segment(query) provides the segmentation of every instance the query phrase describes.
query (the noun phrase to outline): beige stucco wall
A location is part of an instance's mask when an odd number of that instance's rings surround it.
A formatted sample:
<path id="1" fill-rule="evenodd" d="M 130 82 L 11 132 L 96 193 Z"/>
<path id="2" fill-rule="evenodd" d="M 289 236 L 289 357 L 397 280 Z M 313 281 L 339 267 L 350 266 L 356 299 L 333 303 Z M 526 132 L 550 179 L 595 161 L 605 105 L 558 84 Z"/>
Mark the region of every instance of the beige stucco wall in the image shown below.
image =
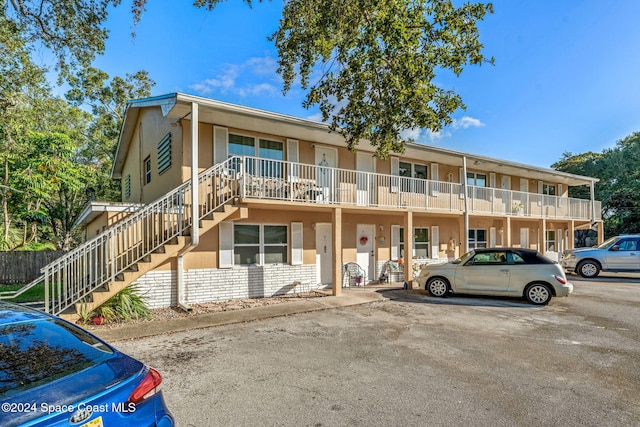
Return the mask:
<path id="1" fill-rule="evenodd" d="M 141 109 L 136 127 L 130 142 L 130 148 L 123 166 L 121 184 L 122 198 L 123 202 L 149 203 L 166 194 L 167 190 L 175 188 L 183 181 L 181 168 L 182 160 L 182 129 L 178 126 L 172 126 L 173 121 L 162 116 L 161 110 L 157 108 Z M 172 155 L 172 166 L 160 176 L 158 173 L 158 144 L 169 131 L 171 135 Z M 151 183 L 144 185 L 143 180 L 143 162 L 148 156 L 151 160 Z M 126 175 L 131 175 L 131 194 L 130 198 L 125 198 L 125 179 Z"/>
<path id="2" fill-rule="evenodd" d="M 190 121 L 186 119 L 177 122 L 163 117 L 159 108 L 149 108 L 140 110 L 137 126 L 131 141 L 129 153 L 123 168 L 123 179 L 127 174 L 131 174 L 131 197 L 122 201 L 139 202 L 149 202 L 164 194 L 168 188 L 173 188 L 190 177 Z M 315 147 L 328 147 L 337 149 L 338 168 L 356 170 L 356 152 L 351 152 L 345 147 L 337 147 L 318 141 L 299 140 L 299 162 L 305 164 L 315 164 Z M 199 123 L 199 170 L 203 170 L 213 165 L 213 153 L 214 149 L 213 132 L 214 124 Z M 172 133 L 172 167 L 160 177 L 157 173 L 157 145 L 167 132 Z M 438 180 L 446 182 L 461 183 L 459 166 L 439 163 Z M 237 128 L 227 128 L 229 132 L 259 138 L 282 141 L 284 146 L 284 156 L 287 161 L 286 135 L 278 135 L 249 131 Z M 150 184 L 142 186 L 142 162 L 150 154 L 152 165 L 152 179 Z M 422 157 L 396 156 L 402 161 L 427 165 L 430 175 L 433 162 L 428 159 L 428 152 Z M 391 174 L 390 160 L 375 159 L 375 169 L 377 173 Z M 510 175 L 511 190 L 520 191 L 520 181 L 527 178 Z M 487 174 L 487 186 L 492 171 L 470 166 L 467 171 Z M 529 193 L 538 193 L 538 180 L 529 179 Z M 503 174 L 496 174 L 496 187 L 500 187 Z M 566 196 L 569 188 L 565 185 L 559 195 Z M 557 185 L 550 176 L 548 183 Z M 360 152 L 369 152 L 360 148 Z M 122 182 L 124 196 L 124 178 Z"/>

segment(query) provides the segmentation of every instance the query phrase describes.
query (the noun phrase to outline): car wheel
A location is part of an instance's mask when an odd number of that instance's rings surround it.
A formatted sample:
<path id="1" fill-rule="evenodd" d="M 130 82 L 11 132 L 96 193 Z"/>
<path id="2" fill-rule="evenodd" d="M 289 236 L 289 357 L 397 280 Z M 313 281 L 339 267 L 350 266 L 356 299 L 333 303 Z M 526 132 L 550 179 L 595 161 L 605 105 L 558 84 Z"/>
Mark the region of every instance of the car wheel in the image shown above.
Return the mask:
<path id="1" fill-rule="evenodd" d="M 593 278 L 597 277 L 600 271 L 600 267 L 597 262 L 589 260 L 585 260 L 578 264 L 577 271 L 582 277 L 587 278 Z"/>
<path id="2" fill-rule="evenodd" d="M 435 277 L 430 279 L 427 283 L 426 288 L 430 295 L 436 297 L 446 297 L 449 292 L 450 286 L 447 280 L 443 278 L 439 277 Z"/>
<path id="3" fill-rule="evenodd" d="M 535 305 L 544 305 L 548 304 L 552 297 L 552 293 L 550 289 L 547 285 L 540 283 L 536 283 L 531 285 L 526 289 L 525 293 L 525 297 L 528 302 Z"/>

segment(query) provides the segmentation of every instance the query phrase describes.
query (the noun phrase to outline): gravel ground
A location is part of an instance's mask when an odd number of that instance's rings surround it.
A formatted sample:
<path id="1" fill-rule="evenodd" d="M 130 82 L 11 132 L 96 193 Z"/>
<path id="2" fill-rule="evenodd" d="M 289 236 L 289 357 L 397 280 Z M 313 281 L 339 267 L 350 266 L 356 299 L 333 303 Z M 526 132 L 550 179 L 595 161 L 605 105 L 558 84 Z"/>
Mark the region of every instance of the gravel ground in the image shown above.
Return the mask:
<path id="1" fill-rule="evenodd" d="M 111 322 L 100 325 L 88 324 L 82 325 L 85 329 L 92 330 L 103 328 L 117 328 L 124 324 L 139 323 L 174 319 L 195 316 L 210 313 L 239 310 L 243 309 L 273 305 L 327 296 L 327 293 L 313 291 L 301 293 L 284 295 L 275 297 L 253 298 L 196 304 L 191 304 L 192 311 L 187 312 L 177 307 L 154 309 L 151 310 L 151 319 L 138 319 L 126 321 Z"/>

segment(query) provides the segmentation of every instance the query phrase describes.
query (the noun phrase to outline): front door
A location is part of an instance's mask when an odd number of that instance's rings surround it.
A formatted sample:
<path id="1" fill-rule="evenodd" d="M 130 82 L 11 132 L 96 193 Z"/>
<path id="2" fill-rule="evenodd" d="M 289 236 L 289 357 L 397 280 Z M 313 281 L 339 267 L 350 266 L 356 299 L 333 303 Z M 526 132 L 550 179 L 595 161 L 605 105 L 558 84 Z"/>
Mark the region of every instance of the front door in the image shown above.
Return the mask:
<path id="1" fill-rule="evenodd" d="M 501 196 L 503 209 L 503 213 L 509 214 L 512 212 L 511 207 L 511 199 L 510 195 L 511 185 L 511 176 L 501 176 Z"/>
<path id="2" fill-rule="evenodd" d="M 316 146 L 315 151 L 315 164 L 317 165 L 316 174 L 316 191 L 314 192 L 316 201 L 327 203 L 333 199 L 334 175 L 335 168 L 337 167 L 337 153 L 335 149 L 331 148 Z"/>
<path id="3" fill-rule="evenodd" d="M 356 235 L 357 257 L 356 261 L 362 269 L 366 272 L 367 276 L 366 280 L 369 282 L 375 279 L 375 255 L 374 251 L 375 225 L 369 224 L 357 224 Z"/>
<path id="4" fill-rule="evenodd" d="M 356 161 L 357 175 L 357 204 L 363 206 L 371 204 L 375 204 L 375 189 L 376 187 L 374 171 L 375 173 L 375 158 L 369 153 L 357 153 Z"/>
<path id="5" fill-rule="evenodd" d="M 333 280 L 332 273 L 332 267 L 333 263 L 332 256 L 332 227 L 331 223 L 316 223 L 316 259 L 317 283 L 324 285 L 331 285 Z"/>

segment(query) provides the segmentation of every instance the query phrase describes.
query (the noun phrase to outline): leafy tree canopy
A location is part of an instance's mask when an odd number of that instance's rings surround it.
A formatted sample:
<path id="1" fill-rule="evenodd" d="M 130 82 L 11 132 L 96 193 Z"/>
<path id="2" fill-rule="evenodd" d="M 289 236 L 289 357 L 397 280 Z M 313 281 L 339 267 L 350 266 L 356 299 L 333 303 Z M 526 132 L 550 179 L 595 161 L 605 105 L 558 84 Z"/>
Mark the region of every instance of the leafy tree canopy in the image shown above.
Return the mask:
<path id="1" fill-rule="evenodd" d="M 594 177 L 600 180 L 595 187 L 595 198 L 602 202 L 603 217 L 605 221 L 605 236 L 626 233 L 635 233 L 640 231 L 640 200 L 638 196 L 640 192 L 640 132 L 636 132 L 615 143 L 614 148 L 603 150 L 601 154 L 590 152 L 574 155 L 570 153 L 564 153 L 562 158 L 551 167 L 557 170 Z M 572 187 L 570 191 L 570 196 L 589 198 L 588 188 Z"/>
<path id="2" fill-rule="evenodd" d="M 283 76 L 285 94 L 298 79 L 307 93 L 303 104 L 306 108 L 317 105 L 330 128 L 344 135 L 351 150 L 363 139 L 369 139 L 376 148 L 378 157 L 385 158 L 392 152 L 403 152 L 404 146 L 401 131 L 423 127 L 435 131 L 450 123 L 452 113 L 466 105 L 455 91 L 440 87 L 433 82 L 438 73 L 451 72 L 459 76 L 467 65 L 494 61 L 483 55 L 477 25 L 493 8 L 491 3 L 466 3 L 456 8 L 450 0 L 290 0 L 285 3 L 279 29 L 269 38 L 275 43 L 279 57 L 279 73 Z M 108 31 L 104 26 L 110 6 L 119 6 L 121 0 L 0 0 L 7 18 L 32 40 L 42 43 L 55 54 L 61 75 L 67 79 L 76 69 L 88 68 L 94 57 L 104 51 Z M 133 0 L 131 8 L 135 27 L 147 5 L 148 0 Z M 221 0 L 195 0 L 194 6 L 213 10 Z M 253 0 L 243 0 L 250 5 Z"/>

